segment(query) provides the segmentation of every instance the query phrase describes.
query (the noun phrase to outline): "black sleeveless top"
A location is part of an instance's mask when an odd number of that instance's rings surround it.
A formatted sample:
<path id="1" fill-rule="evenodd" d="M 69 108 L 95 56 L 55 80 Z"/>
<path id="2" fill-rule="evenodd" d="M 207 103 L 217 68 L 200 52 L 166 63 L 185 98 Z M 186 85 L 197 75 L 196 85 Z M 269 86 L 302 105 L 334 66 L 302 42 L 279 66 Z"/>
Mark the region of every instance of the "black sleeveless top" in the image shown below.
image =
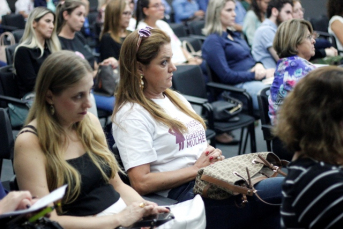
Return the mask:
<path id="1" fill-rule="evenodd" d="M 67 160 L 67 162 L 77 170 L 81 175 L 81 190 L 80 194 L 76 200 L 69 204 L 62 204 L 63 215 L 80 216 L 88 216 L 95 215 L 101 212 L 119 200 L 120 194 L 114 190 L 113 186 L 104 180 L 100 171 L 92 161 L 87 152 L 80 157 Z M 37 131 L 36 128 L 30 125 L 25 126 L 35 131 L 25 130 L 19 133 L 30 132 L 37 135 Z M 102 168 L 108 177 L 111 175 L 111 168 L 104 166 Z"/>

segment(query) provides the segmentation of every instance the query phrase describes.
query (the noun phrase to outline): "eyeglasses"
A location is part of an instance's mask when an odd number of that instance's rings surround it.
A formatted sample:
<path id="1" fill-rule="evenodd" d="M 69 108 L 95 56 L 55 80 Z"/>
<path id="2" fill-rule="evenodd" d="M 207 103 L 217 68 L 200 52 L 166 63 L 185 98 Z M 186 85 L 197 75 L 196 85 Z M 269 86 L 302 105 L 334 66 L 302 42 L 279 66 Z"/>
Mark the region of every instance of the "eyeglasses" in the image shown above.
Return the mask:
<path id="1" fill-rule="evenodd" d="M 294 13 L 299 13 L 299 11 L 300 11 L 304 13 L 305 13 L 305 9 L 304 8 L 301 8 L 294 10 Z"/>
<path id="2" fill-rule="evenodd" d="M 314 40 L 318 38 L 318 36 L 315 32 L 315 34 L 311 34 L 306 37 L 306 39 L 309 39 L 307 40 L 312 41 L 313 38 Z"/>
<path id="3" fill-rule="evenodd" d="M 132 14 L 132 12 L 130 11 L 124 11 L 122 14 L 125 16 L 131 16 Z"/>
<path id="4" fill-rule="evenodd" d="M 151 6 L 150 7 L 158 9 L 163 8 L 165 8 L 165 5 L 162 3 L 157 3 Z"/>

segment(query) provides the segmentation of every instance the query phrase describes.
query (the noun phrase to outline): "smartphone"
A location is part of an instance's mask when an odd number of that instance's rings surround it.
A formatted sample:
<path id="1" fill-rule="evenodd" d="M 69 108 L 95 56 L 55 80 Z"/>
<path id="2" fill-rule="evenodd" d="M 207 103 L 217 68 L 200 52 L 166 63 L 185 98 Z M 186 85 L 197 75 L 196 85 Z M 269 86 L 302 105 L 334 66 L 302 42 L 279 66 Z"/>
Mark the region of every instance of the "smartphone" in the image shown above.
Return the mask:
<path id="1" fill-rule="evenodd" d="M 142 220 L 135 223 L 128 228 L 132 228 L 130 229 L 145 227 L 157 227 L 175 218 L 173 214 L 169 212 L 170 213 L 162 213 L 155 215 L 151 215 L 143 218 Z M 124 227 L 119 227 L 119 229 L 127 229 Z"/>

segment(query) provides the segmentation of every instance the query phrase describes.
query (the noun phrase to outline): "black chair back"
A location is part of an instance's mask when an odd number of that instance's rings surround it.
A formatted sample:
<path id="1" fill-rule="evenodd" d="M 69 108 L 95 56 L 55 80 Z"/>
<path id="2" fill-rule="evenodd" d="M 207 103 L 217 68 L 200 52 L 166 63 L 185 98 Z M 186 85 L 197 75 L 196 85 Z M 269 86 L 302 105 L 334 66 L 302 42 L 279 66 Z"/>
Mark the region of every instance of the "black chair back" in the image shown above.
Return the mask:
<path id="1" fill-rule="evenodd" d="M 169 24 L 173 31 L 177 37 L 184 37 L 188 36 L 185 26 L 181 23 L 171 23 Z"/>
<path id="2" fill-rule="evenodd" d="M 0 175 L 1 177 L 2 165 L 3 159 L 8 159 L 12 160 L 13 158 L 13 153 L 14 141 L 11 124 L 10 120 L 7 113 L 7 110 L 3 108 L 0 108 L 0 127 L 1 125 L 0 132 Z"/>
<path id="3" fill-rule="evenodd" d="M 22 38 L 23 35 L 25 30 L 23 29 L 20 29 L 12 31 L 13 36 L 14 34 L 15 42 L 18 43 L 19 43 L 21 38 Z"/>
<path id="4" fill-rule="evenodd" d="M 25 29 L 25 21 L 24 17 L 20 14 L 7 14 L 9 15 L 4 15 L 2 16 L 2 20 L 1 25 L 16 27 L 16 29 Z"/>
<path id="5" fill-rule="evenodd" d="M 192 35 L 196 35 L 203 36 L 202 29 L 203 29 L 205 25 L 205 21 L 203 20 L 199 20 L 201 21 L 194 21 L 188 22 L 189 33 Z"/>
<path id="6" fill-rule="evenodd" d="M 13 65 L 14 61 L 14 54 L 15 50 L 18 45 L 19 44 L 16 44 L 8 46 L 5 48 L 6 56 L 6 60 L 8 65 Z"/>
<path id="7" fill-rule="evenodd" d="M 1 67 L 0 70 L 0 95 L 3 95 L 19 99 L 19 90 L 12 71 L 13 70 L 13 66 L 11 65 L 7 65 L 9 66 Z M 0 100 L 0 107 L 2 107 L 6 108 L 7 106 L 7 104 Z"/>
<path id="8" fill-rule="evenodd" d="M 259 105 L 259 109 L 261 121 L 261 127 L 263 134 L 264 139 L 266 142 L 268 151 L 271 151 L 271 141 L 274 137 L 272 134 L 272 127 L 270 118 L 268 114 L 269 109 L 269 105 L 268 98 L 270 94 L 270 87 L 269 87 L 262 89 L 257 96 Z"/>
<path id="9" fill-rule="evenodd" d="M 201 69 L 198 65 L 179 65 L 181 66 L 177 66 L 177 69 L 173 74 L 172 80 L 173 86 L 176 90 L 183 94 L 198 97 L 207 99 L 206 85 L 204 81 Z"/>
<path id="10" fill-rule="evenodd" d="M 326 15 L 321 15 L 320 17 L 312 18 L 310 20 L 311 25 L 312 23 L 313 30 L 324 32 L 326 32 L 328 31 L 329 19 Z"/>

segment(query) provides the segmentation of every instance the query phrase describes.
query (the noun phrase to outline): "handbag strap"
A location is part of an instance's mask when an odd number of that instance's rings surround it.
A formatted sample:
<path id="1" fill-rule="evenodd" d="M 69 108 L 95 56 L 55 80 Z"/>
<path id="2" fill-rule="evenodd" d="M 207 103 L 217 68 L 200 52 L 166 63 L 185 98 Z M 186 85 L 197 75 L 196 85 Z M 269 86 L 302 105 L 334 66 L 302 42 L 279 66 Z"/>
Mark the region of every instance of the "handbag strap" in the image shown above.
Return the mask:
<path id="1" fill-rule="evenodd" d="M 260 162 L 260 164 L 262 160 L 262 163 L 268 167 L 275 172 L 276 172 L 284 176 L 287 176 L 287 174 L 281 170 L 282 169 L 278 166 L 276 166 L 269 162 L 264 158 L 260 155 L 258 155 L 258 156 L 261 161 L 258 161 L 258 159 L 255 160 L 255 162 Z"/>
<path id="2" fill-rule="evenodd" d="M 191 43 L 186 40 L 185 40 L 183 41 L 182 42 L 182 46 L 184 50 L 190 50 L 191 55 L 192 55 L 194 56 L 196 52 L 195 52 L 194 48 Z"/>
<path id="3" fill-rule="evenodd" d="M 232 191 L 235 193 L 239 194 L 243 194 L 251 196 L 253 196 L 253 190 L 248 188 L 235 185 L 227 183 L 227 182 L 217 179 L 207 175 L 203 174 L 200 179 L 216 185 L 219 187 L 222 187 Z M 205 193 L 203 191 L 204 197 L 206 197 L 207 197 L 207 192 Z M 207 191 L 208 188 L 205 190 Z"/>
<path id="4" fill-rule="evenodd" d="M 5 46 L 5 43 L 6 35 L 9 39 L 10 37 L 10 45 L 14 45 L 15 44 L 15 40 L 14 35 L 10 32 L 3 32 L 0 36 L 0 46 Z"/>

